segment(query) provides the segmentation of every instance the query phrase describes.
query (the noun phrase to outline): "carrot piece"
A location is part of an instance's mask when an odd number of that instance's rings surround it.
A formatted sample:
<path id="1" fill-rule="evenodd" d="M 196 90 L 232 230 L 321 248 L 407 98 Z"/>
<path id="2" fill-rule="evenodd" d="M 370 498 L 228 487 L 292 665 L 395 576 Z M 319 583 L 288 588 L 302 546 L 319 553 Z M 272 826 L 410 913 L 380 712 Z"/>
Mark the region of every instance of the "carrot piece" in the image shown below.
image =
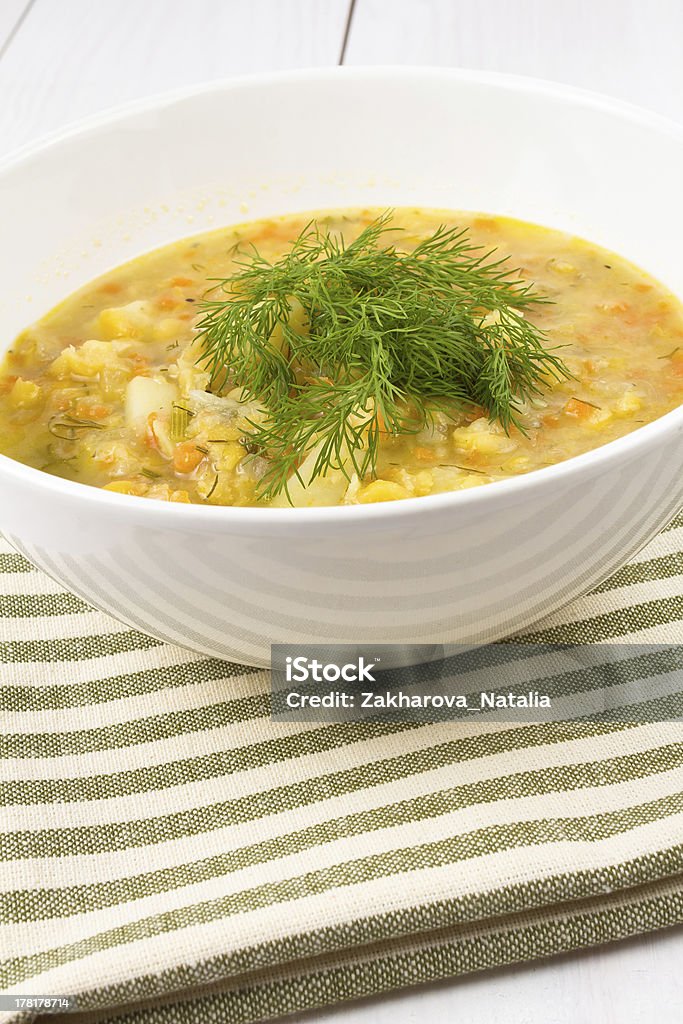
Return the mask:
<path id="1" fill-rule="evenodd" d="M 283 231 L 286 233 L 290 233 L 291 229 L 287 225 L 283 225 L 273 221 L 266 223 L 258 236 L 262 239 L 268 239 L 280 237 Z"/>
<path id="2" fill-rule="evenodd" d="M 80 399 L 76 405 L 76 416 L 93 420 L 98 420 L 105 419 L 109 414 L 111 410 L 109 406 L 94 401 L 89 399 Z"/>
<path id="3" fill-rule="evenodd" d="M 203 459 L 205 454 L 192 441 L 185 441 L 176 446 L 173 457 L 173 463 L 174 469 L 177 473 L 186 474 L 195 469 Z"/>
<path id="4" fill-rule="evenodd" d="M 580 419 L 589 419 L 593 414 L 595 408 L 591 404 L 575 398 L 571 398 L 565 406 L 564 410 L 567 414 L 575 416 Z"/>
<path id="5" fill-rule="evenodd" d="M 176 287 L 184 287 L 193 285 L 194 283 L 193 279 L 183 276 L 177 276 L 172 278 L 169 285 Z"/>

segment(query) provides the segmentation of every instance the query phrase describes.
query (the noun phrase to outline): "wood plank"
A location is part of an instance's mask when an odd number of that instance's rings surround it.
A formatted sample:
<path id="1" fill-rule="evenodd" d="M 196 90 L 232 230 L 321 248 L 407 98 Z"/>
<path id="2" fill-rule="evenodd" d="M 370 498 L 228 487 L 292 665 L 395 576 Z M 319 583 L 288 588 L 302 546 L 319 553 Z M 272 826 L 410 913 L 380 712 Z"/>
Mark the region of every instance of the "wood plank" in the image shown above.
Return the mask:
<path id="1" fill-rule="evenodd" d="M 357 0 L 346 55 L 345 64 L 383 63 L 445 65 L 517 73 L 562 81 L 624 98 L 683 121 L 683 62 L 680 55 L 683 36 L 683 4 L 678 0 L 577 0 L 570 3 L 553 3 L 543 0 L 487 0 L 473 4 L 471 0 Z"/>
<path id="2" fill-rule="evenodd" d="M 238 73 L 337 63 L 346 24 L 348 0 L 235 0 L 133 0 L 109 2 L 86 0 L 36 0 L 0 63 L 0 145 L 5 151 L 83 115 L 141 96 Z"/>
<path id="3" fill-rule="evenodd" d="M 465 976 L 457 979 L 356 1002 L 310 1014 L 300 1014 L 287 1019 L 287 1024 L 430 1024 L 655 1024 L 680 1024 L 680 1008 L 683 1003 L 683 982 L 680 969 L 683 929 L 674 928 L 575 953 Z"/>
<path id="4" fill-rule="evenodd" d="M 3 0 L 0 4 L 0 53 L 1 55 L 10 38 L 17 28 L 20 21 L 30 4 L 30 0 Z"/>

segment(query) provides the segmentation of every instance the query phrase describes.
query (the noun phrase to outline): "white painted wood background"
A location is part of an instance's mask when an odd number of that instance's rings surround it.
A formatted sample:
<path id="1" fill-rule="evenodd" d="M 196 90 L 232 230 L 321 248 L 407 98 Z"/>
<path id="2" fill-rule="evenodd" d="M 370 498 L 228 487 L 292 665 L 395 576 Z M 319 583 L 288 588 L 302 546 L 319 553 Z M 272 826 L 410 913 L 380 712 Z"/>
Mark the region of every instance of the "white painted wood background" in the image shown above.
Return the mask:
<path id="1" fill-rule="evenodd" d="M 210 79 L 253 71 L 337 64 L 343 53 L 346 64 L 433 64 L 490 69 L 551 78 L 616 95 L 683 121 L 683 0 L 355 0 L 221 0 L 0 0 L 0 155 L 74 119 L 133 98 Z M 406 1024 L 427 1019 L 437 1024 L 675 1024 L 683 1022 L 683 929 L 674 930 L 522 967 L 496 971 L 297 1018 L 327 1024 Z"/>

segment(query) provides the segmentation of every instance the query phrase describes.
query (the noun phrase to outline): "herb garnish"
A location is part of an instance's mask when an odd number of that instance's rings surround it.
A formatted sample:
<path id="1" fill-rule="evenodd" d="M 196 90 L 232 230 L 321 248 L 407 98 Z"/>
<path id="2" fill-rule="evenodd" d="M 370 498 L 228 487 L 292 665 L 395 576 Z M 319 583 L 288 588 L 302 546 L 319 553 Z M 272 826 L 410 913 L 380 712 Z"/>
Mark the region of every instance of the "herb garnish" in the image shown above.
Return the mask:
<path id="1" fill-rule="evenodd" d="M 602 411 L 602 407 L 585 399 L 576 397 L 577 396 L 571 396 L 571 400 L 598 410 Z"/>
<path id="2" fill-rule="evenodd" d="M 103 429 L 104 424 L 91 420 L 77 417 L 69 413 L 59 413 L 51 417 L 47 425 L 50 433 L 61 440 L 74 441 L 78 438 L 78 431 L 82 430 L 97 429 Z"/>
<path id="3" fill-rule="evenodd" d="M 455 464 L 453 468 L 457 468 L 457 469 L 467 473 L 473 473 L 481 475 L 488 475 L 485 471 L 476 469 L 472 467 Z M 444 468 L 451 468 L 451 466 L 448 466 Z"/>
<path id="4" fill-rule="evenodd" d="M 360 477 L 375 470 L 381 433 L 417 432 L 430 422 L 438 408 L 453 416 L 466 407 L 480 406 L 507 431 L 514 425 L 521 429 L 520 402 L 540 392 L 549 379 L 570 375 L 561 360 L 547 346 L 545 334 L 524 316 L 525 309 L 548 301 L 492 251 L 473 245 L 465 229 L 441 227 L 406 253 L 382 237 L 402 230 L 391 227 L 389 211 L 367 226 L 355 240 L 347 244 L 312 221 L 282 258 L 271 264 L 254 249 L 239 256 L 237 273 L 216 283 L 203 300 L 199 329 L 205 347 L 200 362 L 210 370 L 212 391 L 238 385 L 267 408 L 267 420 L 253 424 L 253 439 L 270 459 L 270 468 L 259 484 L 262 499 L 280 494 L 304 457 L 315 450 L 315 464 L 309 479 L 350 464 Z"/>

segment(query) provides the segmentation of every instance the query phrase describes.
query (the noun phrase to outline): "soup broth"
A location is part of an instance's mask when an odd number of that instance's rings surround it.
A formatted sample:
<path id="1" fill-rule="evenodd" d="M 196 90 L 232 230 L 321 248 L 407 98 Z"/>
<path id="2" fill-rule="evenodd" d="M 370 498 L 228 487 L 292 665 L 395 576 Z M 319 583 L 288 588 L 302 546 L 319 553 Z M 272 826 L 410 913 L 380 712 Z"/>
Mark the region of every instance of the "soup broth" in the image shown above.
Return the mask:
<path id="1" fill-rule="evenodd" d="M 285 253 L 312 217 L 324 229 L 352 240 L 380 211 L 355 209 L 274 218 L 228 228 L 182 240 L 129 262 L 81 289 L 18 337 L 6 355 L 0 373 L 0 451 L 12 458 L 49 473 L 112 491 L 169 501 L 219 505 L 341 505 L 400 499 L 481 486 L 557 463 L 622 436 L 674 409 L 683 400 L 683 312 L 679 301 L 660 284 L 623 259 L 581 239 L 504 217 L 420 209 L 398 209 L 392 222 L 403 230 L 396 244 L 409 250 L 443 224 L 466 228 L 475 244 L 510 257 L 510 265 L 550 300 L 524 314 L 544 331 L 549 345 L 559 353 L 570 375 L 547 380 L 540 392 L 519 403 L 517 423 L 507 430 L 476 405 L 449 411 L 438 409 L 418 431 L 381 434 L 374 468 L 363 475 L 342 461 L 314 479 L 295 475 L 287 492 L 264 498 L 258 485 L 268 470 L 269 451 L 252 443 L 253 424 L 267 416 L 267 407 L 232 382 L 212 387 L 197 331 L 199 309 L 210 280 L 233 275 L 243 247 L 253 246 L 269 262 Z"/>

